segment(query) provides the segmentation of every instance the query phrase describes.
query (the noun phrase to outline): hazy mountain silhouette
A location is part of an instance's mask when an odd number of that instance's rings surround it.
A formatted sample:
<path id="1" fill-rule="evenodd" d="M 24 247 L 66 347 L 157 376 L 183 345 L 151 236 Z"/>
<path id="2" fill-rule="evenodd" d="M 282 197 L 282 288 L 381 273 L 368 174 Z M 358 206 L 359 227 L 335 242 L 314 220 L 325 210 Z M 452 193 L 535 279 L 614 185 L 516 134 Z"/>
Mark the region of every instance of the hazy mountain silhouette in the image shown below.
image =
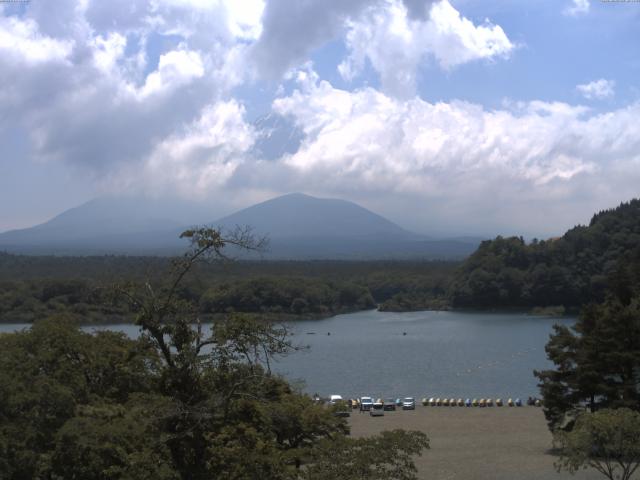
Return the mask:
<path id="1" fill-rule="evenodd" d="M 238 225 L 249 225 L 258 233 L 267 235 L 271 238 L 334 237 L 367 236 L 372 235 L 393 236 L 416 239 L 424 237 L 408 232 L 392 222 L 352 202 L 336 199 L 322 199 L 299 193 L 285 195 L 251 206 L 219 220 L 214 224 L 226 227 L 232 227 Z"/>
<path id="2" fill-rule="evenodd" d="M 186 243 L 178 238 L 180 232 L 192 225 L 206 223 L 228 230 L 249 225 L 257 235 L 270 237 L 270 248 L 261 256 L 272 259 L 330 259 L 413 258 L 461 258 L 474 251 L 480 240 L 475 238 L 455 239 L 432 239 L 406 230 L 385 218 L 349 201 L 334 199 L 322 199 L 297 193 L 282 196 L 251 206 L 213 222 L 205 222 L 210 219 L 205 208 L 175 201 L 147 200 L 139 198 L 118 199 L 110 198 L 97 199 L 66 211 L 49 221 L 34 227 L 0 234 L 0 250 L 12 252 L 39 254 L 175 254 L 184 250 Z"/>
<path id="3" fill-rule="evenodd" d="M 156 253 L 160 250 L 169 250 L 183 247 L 183 243 L 177 240 L 177 236 L 182 226 L 195 223 L 200 223 L 210 218 L 211 213 L 197 204 L 174 199 L 168 200 L 139 197 L 101 197 L 65 211 L 48 221 L 30 228 L 14 230 L 0 234 L 0 249 L 24 253 L 49 254 Z"/>

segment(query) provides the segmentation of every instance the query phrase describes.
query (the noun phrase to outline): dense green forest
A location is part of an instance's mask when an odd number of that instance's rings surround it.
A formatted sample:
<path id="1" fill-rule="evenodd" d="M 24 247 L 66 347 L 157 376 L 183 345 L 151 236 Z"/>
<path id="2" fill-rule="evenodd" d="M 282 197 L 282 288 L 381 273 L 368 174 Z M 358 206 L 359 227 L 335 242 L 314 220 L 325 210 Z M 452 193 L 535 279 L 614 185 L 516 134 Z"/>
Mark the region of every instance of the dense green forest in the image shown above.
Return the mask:
<path id="1" fill-rule="evenodd" d="M 627 264 L 640 256 L 640 200 L 633 200 L 614 209 L 603 211 L 595 215 L 588 226 L 578 226 L 568 231 L 561 238 L 526 243 L 521 237 L 501 238 L 483 242 L 475 253 L 464 262 L 453 279 L 448 296 L 453 307 L 458 308 L 534 307 L 561 306 L 570 310 L 576 310 L 586 303 L 603 301 L 606 291 L 615 283 L 621 281 L 621 274 Z M 639 282 L 634 275 L 625 273 L 628 282 Z"/>
<path id="2" fill-rule="evenodd" d="M 299 262 L 293 261 L 240 261 L 236 262 L 218 261 L 200 265 L 184 283 L 179 292 L 180 297 L 197 303 L 203 318 L 215 313 L 236 312 L 265 314 L 282 319 L 317 318 L 347 312 L 374 308 L 378 304 L 382 310 L 414 310 L 446 305 L 446 292 L 453 272 L 458 264 L 453 262 L 428 262 L 382 261 L 372 262 L 318 261 Z M 76 315 L 87 323 L 112 323 L 132 320 L 132 312 L 122 299 L 113 295 L 113 287 L 121 283 L 147 281 L 153 285 L 161 282 L 170 264 L 170 259 L 157 257 L 100 256 L 92 257 L 40 257 L 0 254 L 0 322 L 31 322 L 51 314 L 68 313 Z"/>
<path id="3" fill-rule="evenodd" d="M 577 226 L 556 239 L 526 241 L 520 237 L 502 238 L 483 242 L 475 253 L 464 262 L 414 261 L 219 261 L 198 266 L 179 292 L 183 299 L 195 300 L 203 317 L 218 312 L 237 312 L 267 314 L 281 318 L 315 318 L 376 307 L 388 311 L 459 308 L 505 308 L 534 309 L 538 307 L 557 307 L 554 311 L 577 311 L 586 303 L 603 301 L 606 292 L 613 284 L 623 282 L 640 283 L 634 273 L 621 274 L 622 268 L 640 256 L 640 200 L 633 200 L 618 207 L 595 214 L 588 226 Z M 112 287 L 118 283 L 148 281 L 152 284 L 160 282 L 170 263 L 170 259 L 159 257 L 104 256 L 84 257 L 25 256 L 0 253 L 0 322 L 29 322 L 50 314 L 66 312 L 80 316 L 88 323 L 129 321 L 132 317 L 129 308 L 112 295 Z"/>

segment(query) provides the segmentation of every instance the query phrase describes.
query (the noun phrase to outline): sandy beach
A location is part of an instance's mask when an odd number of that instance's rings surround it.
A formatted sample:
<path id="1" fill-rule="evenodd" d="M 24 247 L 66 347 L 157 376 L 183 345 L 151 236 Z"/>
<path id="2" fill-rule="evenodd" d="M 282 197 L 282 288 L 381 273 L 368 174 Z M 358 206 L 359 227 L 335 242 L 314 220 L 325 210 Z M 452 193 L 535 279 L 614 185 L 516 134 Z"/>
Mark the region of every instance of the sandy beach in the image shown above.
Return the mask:
<path id="1" fill-rule="evenodd" d="M 389 411 L 382 417 L 372 417 L 366 412 L 361 414 L 355 409 L 349 419 L 353 436 L 368 436 L 382 431 L 398 428 L 420 430 L 429 436 L 431 448 L 416 460 L 420 479 L 440 480 L 505 479 L 541 480 L 554 479 L 592 479 L 605 478 L 595 471 L 582 471 L 575 475 L 564 472 L 558 474 L 553 465 L 555 457 L 549 453 L 552 438 L 547 428 L 542 409 L 535 407 L 502 407 L 480 408 L 450 407 L 425 407 L 417 404 L 415 411 Z"/>

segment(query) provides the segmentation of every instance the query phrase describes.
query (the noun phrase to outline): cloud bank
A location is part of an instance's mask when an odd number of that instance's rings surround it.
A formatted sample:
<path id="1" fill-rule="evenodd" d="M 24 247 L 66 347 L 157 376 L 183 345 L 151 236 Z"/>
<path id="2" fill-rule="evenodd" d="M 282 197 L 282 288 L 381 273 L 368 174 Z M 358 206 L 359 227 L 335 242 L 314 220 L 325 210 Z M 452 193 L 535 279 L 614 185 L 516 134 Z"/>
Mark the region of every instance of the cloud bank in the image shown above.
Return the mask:
<path id="1" fill-rule="evenodd" d="M 7 114 L 0 121 L 0 129 L 21 128 L 29 140 L 28 159 L 16 154 L 15 161 L 68 165 L 104 192 L 135 191 L 199 198 L 234 198 L 239 207 L 281 193 L 296 191 L 354 199 L 422 231 L 455 223 L 460 231 L 494 231 L 508 225 L 515 231 L 553 233 L 572 224 L 578 212 L 588 212 L 636 195 L 640 174 L 640 105 L 635 103 L 607 112 L 595 112 L 585 106 L 551 101 L 511 101 L 494 110 L 466 100 L 427 103 L 415 91 L 422 66 L 449 72 L 469 63 L 506 62 L 518 54 L 516 44 L 499 24 L 466 18 L 447 0 L 425 2 L 392 0 L 340 2 L 255 0 L 249 2 L 184 0 L 117 1 L 109 2 L 63 0 L 53 9 L 34 1 L 22 11 L 1 7 L 0 25 L 0 109 Z M 247 106 L 235 95 L 238 88 L 251 88 L 263 82 L 281 86 L 271 105 L 271 114 L 287 119 L 302 136 L 294 148 L 283 148 L 277 158 L 264 158 L 256 146 L 265 133 L 247 117 Z M 320 77 L 310 60 L 313 52 L 329 42 L 340 42 L 344 50 L 334 67 L 348 84 L 371 70 L 379 79 L 379 86 L 339 87 Z M 575 87 L 587 99 L 608 99 L 614 95 L 614 81 L 602 79 Z M 588 12 L 588 2 L 574 1 L 575 14 Z"/>

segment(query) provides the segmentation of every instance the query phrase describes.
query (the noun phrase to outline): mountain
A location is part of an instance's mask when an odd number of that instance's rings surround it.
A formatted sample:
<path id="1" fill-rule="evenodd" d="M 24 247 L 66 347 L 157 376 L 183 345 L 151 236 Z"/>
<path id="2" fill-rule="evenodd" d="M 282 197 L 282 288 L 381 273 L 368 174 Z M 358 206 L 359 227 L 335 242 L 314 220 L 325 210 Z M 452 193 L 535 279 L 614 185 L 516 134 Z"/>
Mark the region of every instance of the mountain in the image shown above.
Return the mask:
<path id="1" fill-rule="evenodd" d="M 211 212 L 197 204 L 176 199 L 155 199 L 143 197 L 101 197 L 65 211 L 48 221 L 33 227 L 0 233 L 0 249 L 13 252 L 37 254 L 164 253 L 183 247 L 183 243 L 177 240 L 178 235 L 184 225 L 203 222 L 211 216 Z"/>
<path id="2" fill-rule="evenodd" d="M 412 258 L 460 258 L 468 255 L 474 251 L 482 239 L 434 239 L 408 231 L 385 218 L 352 202 L 336 199 L 322 199 L 298 193 L 294 193 L 272 199 L 239 211 L 218 221 L 213 224 L 226 229 L 248 225 L 259 235 L 265 235 L 270 239 L 269 250 L 263 256 L 280 259 L 341 259 L 345 260 L 383 258 L 405 259 Z"/>
<path id="3" fill-rule="evenodd" d="M 207 210 L 190 204 L 138 198 L 107 198 L 97 199 L 64 212 L 46 223 L 30 228 L 0 233 L 0 250 L 17 253 L 74 255 L 105 254 L 169 255 L 182 252 L 187 244 L 177 237 L 184 230 L 194 224 L 209 224 L 228 230 L 249 225 L 257 235 L 269 237 L 271 248 L 261 256 L 271 259 L 294 259 L 459 258 L 471 254 L 481 239 L 434 239 L 408 231 L 385 218 L 352 202 L 336 199 L 323 199 L 297 193 L 282 196 L 251 206 L 213 222 L 209 221 Z"/>
<path id="4" fill-rule="evenodd" d="M 422 237 L 404 230 L 394 223 L 352 202 L 336 199 L 322 199 L 298 193 L 285 195 L 251 206 L 219 220 L 214 224 L 229 228 L 238 225 L 250 225 L 256 232 L 268 235 L 271 239 L 284 238 L 299 238 L 306 237 L 315 238 L 336 237 L 340 238 L 366 236 L 379 236 L 417 239 Z"/>

